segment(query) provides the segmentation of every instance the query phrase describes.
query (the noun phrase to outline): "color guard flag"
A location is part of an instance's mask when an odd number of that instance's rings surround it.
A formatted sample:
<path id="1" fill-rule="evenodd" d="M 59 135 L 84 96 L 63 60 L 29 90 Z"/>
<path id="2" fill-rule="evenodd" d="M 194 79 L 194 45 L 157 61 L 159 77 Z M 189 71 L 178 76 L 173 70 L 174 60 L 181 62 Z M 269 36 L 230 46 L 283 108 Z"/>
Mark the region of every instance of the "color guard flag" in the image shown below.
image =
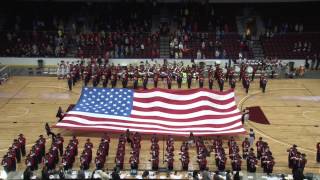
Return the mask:
<path id="1" fill-rule="evenodd" d="M 230 90 L 223 92 L 214 91 L 207 89 L 175 90 L 161 89 L 140 90 L 136 91 L 131 89 L 117 88 L 101 88 L 85 87 L 78 102 L 74 108 L 66 114 L 62 121 L 57 123 L 56 127 L 68 129 L 96 131 L 103 131 L 124 132 L 127 128 L 134 132 L 138 132 L 146 134 L 169 134 L 186 136 L 192 132 L 196 135 L 212 135 L 233 134 L 246 133 L 241 122 L 241 114 L 236 105 L 234 91 Z"/>

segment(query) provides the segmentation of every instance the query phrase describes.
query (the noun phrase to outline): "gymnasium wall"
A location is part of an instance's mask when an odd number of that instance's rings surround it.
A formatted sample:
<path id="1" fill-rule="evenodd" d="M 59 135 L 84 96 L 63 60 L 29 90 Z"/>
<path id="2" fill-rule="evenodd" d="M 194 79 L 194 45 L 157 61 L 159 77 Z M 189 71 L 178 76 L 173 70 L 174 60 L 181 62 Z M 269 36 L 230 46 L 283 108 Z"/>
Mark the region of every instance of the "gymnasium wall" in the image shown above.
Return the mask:
<path id="1" fill-rule="evenodd" d="M 55 66 L 62 61 L 69 62 L 69 63 L 78 61 L 80 59 L 76 58 L 26 58 L 4 57 L 0 57 L 0 63 L 3 65 L 25 66 L 38 66 L 38 60 L 43 60 L 44 67 L 45 66 Z M 158 64 L 162 64 L 163 62 L 163 58 L 158 58 L 160 59 L 110 59 L 110 62 L 115 64 L 115 65 L 119 64 L 124 66 L 130 64 L 138 65 L 141 61 L 145 62 L 146 61 L 151 64 L 157 63 Z M 207 65 L 214 65 L 215 63 L 219 63 L 223 66 L 230 61 L 227 59 L 198 59 L 200 60 L 195 60 L 194 59 L 195 63 L 203 62 Z M 170 63 L 174 63 L 173 62 L 179 63 L 183 62 L 184 65 L 190 65 L 192 64 L 191 59 L 168 59 L 166 60 Z M 295 62 L 295 67 L 297 67 L 305 64 L 305 60 L 299 59 L 290 60 L 286 59 L 287 60 L 282 60 L 284 64 L 285 64 L 289 62 Z M 89 61 L 89 58 L 84 60 Z"/>

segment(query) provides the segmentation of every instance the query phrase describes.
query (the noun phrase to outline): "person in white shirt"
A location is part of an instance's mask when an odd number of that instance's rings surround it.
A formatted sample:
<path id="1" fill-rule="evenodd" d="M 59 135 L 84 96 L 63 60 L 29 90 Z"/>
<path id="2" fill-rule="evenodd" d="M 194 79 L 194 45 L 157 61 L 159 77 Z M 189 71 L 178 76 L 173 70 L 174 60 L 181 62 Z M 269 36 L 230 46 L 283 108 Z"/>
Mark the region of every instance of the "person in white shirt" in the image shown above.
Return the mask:
<path id="1" fill-rule="evenodd" d="M 227 58 L 227 53 L 225 49 L 223 51 L 223 58 Z"/>
<path id="2" fill-rule="evenodd" d="M 298 47 L 297 42 L 295 42 L 294 45 L 293 52 L 296 52 L 297 50 L 297 45 Z"/>
<path id="3" fill-rule="evenodd" d="M 216 49 L 215 54 L 215 58 L 219 58 L 220 57 L 220 53 L 218 49 Z"/>
<path id="4" fill-rule="evenodd" d="M 169 45 L 172 50 L 174 47 L 174 42 L 172 40 Z"/>
<path id="5" fill-rule="evenodd" d="M 299 25 L 297 23 L 295 26 L 295 32 L 299 32 Z"/>
<path id="6" fill-rule="evenodd" d="M 308 47 L 308 44 L 306 40 L 304 43 L 304 46 L 303 51 L 307 51 Z"/>
<path id="7" fill-rule="evenodd" d="M 299 32 L 303 32 L 304 26 L 303 28 L 303 24 L 300 24 L 299 28 Z"/>
<path id="8" fill-rule="evenodd" d="M 202 55 L 200 50 L 198 50 L 197 53 L 197 59 L 201 59 L 201 57 Z"/>
<path id="9" fill-rule="evenodd" d="M 184 12 L 185 16 L 188 16 L 189 15 L 189 11 L 187 7 Z"/>
<path id="10" fill-rule="evenodd" d="M 61 79 L 62 77 L 62 70 L 60 65 L 58 62 L 57 67 L 57 75 L 58 79 Z"/>
<path id="11" fill-rule="evenodd" d="M 243 55 L 242 52 L 239 52 L 239 59 L 243 59 Z"/>
<path id="12" fill-rule="evenodd" d="M 202 49 L 205 49 L 206 45 L 204 41 L 203 41 L 201 45 Z"/>
<path id="13" fill-rule="evenodd" d="M 125 39 L 125 45 L 129 45 L 129 38 L 127 36 Z"/>
<path id="14" fill-rule="evenodd" d="M 302 49 L 302 42 L 300 40 L 298 43 L 298 51 L 299 53 Z"/>
<path id="15" fill-rule="evenodd" d="M 175 59 L 178 59 L 179 58 L 179 54 L 177 50 L 175 53 Z"/>
<path id="16" fill-rule="evenodd" d="M 183 46 L 182 42 L 180 42 L 178 48 L 179 46 L 179 50 L 183 50 Z"/>

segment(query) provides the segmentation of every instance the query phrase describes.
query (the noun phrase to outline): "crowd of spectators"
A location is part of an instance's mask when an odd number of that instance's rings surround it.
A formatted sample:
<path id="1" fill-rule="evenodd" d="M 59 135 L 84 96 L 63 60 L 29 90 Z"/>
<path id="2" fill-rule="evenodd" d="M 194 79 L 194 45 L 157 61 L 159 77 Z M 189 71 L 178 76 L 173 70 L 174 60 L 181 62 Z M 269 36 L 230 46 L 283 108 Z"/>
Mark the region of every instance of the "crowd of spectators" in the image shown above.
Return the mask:
<path id="1" fill-rule="evenodd" d="M 183 6 L 176 8 L 176 21 L 177 27 L 171 30 L 170 39 L 170 58 L 191 58 L 202 59 L 209 58 L 222 59 L 227 58 L 227 50 L 223 48 L 223 44 L 222 40 L 225 34 L 232 32 L 236 32 L 235 23 L 235 19 L 231 17 L 225 16 L 221 16 L 221 12 L 215 10 L 214 6 L 209 4 L 205 4 L 189 5 L 187 4 Z"/>
<path id="2" fill-rule="evenodd" d="M 237 34 L 236 18 L 237 10 L 226 15 L 227 6 L 209 4 L 205 2 L 199 3 L 180 3 L 168 5 L 166 15 L 174 15 L 171 17 L 161 18 L 160 27 L 152 29 L 152 15 L 163 7 L 155 2 L 144 3 L 130 3 L 125 5 L 121 3 L 76 3 L 69 7 L 65 7 L 64 4 L 52 3 L 53 8 L 49 9 L 47 4 L 39 4 L 25 9 L 33 13 L 27 14 L 16 12 L 9 13 L 0 33 L 0 56 L 33 57 L 83 57 L 124 58 L 160 58 L 160 36 L 170 36 L 169 49 L 169 57 L 174 58 L 184 58 L 203 59 L 207 58 L 222 59 L 252 58 L 253 54 L 248 41 Z M 299 34 L 310 31 L 311 21 L 306 21 L 306 17 L 294 20 L 288 16 L 277 19 L 273 16 L 258 9 L 265 22 L 266 33 L 261 41 L 274 40 L 276 34 L 288 34 L 292 32 Z M 306 54 L 311 53 L 317 48 L 317 43 L 303 38 L 298 40 L 294 39 L 287 51 L 273 46 L 267 49 L 265 55 L 270 56 L 304 58 Z M 51 16 L 53 10 L 60 11 L 59 15 Z M 126 8 L 125 12 L 121 11 Z"/>
<path id="3" fill-rule="evenodd" d="M 159 43 L 158 45 L 159 37 L 159 33 L 133 33 L 128 32 L 124 33 L 118 32 L 106 32 L 102 31 L 99 33 L 92 33 L 80 34 L 76 41 L 78 49 L 77 54 L 78 57 L 99 56 L 104 56 L 105 59 L 112 58 L 125 58 L 146 57 L 150 57 L 154 58 L 159 57 Z"/>
<path id="4" fill-rule="evenodd" d="M 60 12 L 58 16 L 52 16 L 48 14 L 52 10 L 48 9 L 48 5 L 40 3 L 32 7 L 26 7 L 31 13 L 24 16 L 23 12 L 19 13 L 8 14 L 7 21 L 3 26 L 3 30 L 0 34 L 1 43 L 0 44 L 0 56 L 6 56 L 29 57 L 58 57 L 73 56 L 82 52 L 84 56 L 93 56 L 103 55 L 108 51 L 111 57 L 134 57 L 141 52 L 136 52 L 138 48 L 139 51 L 150 50 L 149 54 L 143 56 L 157 56 L 157 44 L 151 42 L 157 41 L 158 33 L 151 34 L 151 18 L 148 8 L 138 8 L 138 4 L 134 3 L 127 7 L 125 12 L 121 11 L 124 5 L 120 3 L 110 4 L 103 3 L 99 4 L 83 3 L 76 3 L 69 7 L 66 7 L 62 4 L 56 3 L 52 4 L 52 8 Z M 112 41 L 111 47 L 107 48 L 106 43 L 110 46 L 110 41 Z M 71 10 L 78 9 L 74 11 L 69 11 Z"/>
<path id="5" fill-rule="evenodd" d="M 276 56 L 282 59 L 303 59 L 307 57 L 308 56 L 313 56 L 313 54 L 318 54 L 320 46 L 319 41 L 320 37 L 320 33 L 291 33 L 289 34 L 279 34 L 275 35 L 271 38 L 264 38 L 261 40 L 265 56 Z"/>
<path id="6" fill-rule="evenodd" d="M 265 31 L 265 35 L 268 39 L 277 34 L 303 33 L 308 32 L 316 32 L 319 28 L 319 24 L 315 21 L 313 17 L 317 14 L 316 9 L 317 11 L 317 4 L 311 3 L 300 4 L 298 3 L 289 3 L 283 6 L 279 6 L 272 4 L 264 5 L 259 7 L 255 7 L 255 10 L 258 12 L 264 23 Z"/>
<path id="7" fill-rule="evenodd" d="M 43 32 L 33 31 L 31 32 L 7 32 L 2 42 L 6 46 L 2 48 L 1 56 L 7 56 L 30 57 L 39 57 L 37 56 L 46 57 L 65 57 L 67 50 L 66 46 L 67 40 L 64 35 L 60 35 L 56 32 Z"/>
<path id="8" fill-rule="evenodd" d="M 174 34 L 173 32 L 170 37 L 170 57 L 178 59 L 179 58 L 190 58 L 202 59 L 209 58 L 222 59 L 227 58 L 227 54 L 226 50 L 222 47 L 222 42 L 211 33 L 188 33 L 180 30 L 176 30 Z"/>
<path id="9" fill-rule="evenodd" d="M 270 18 L 265 27 L 266 29 L 265 33 L 265 37 L 270 38 L 274 36 L 274 34 L 284 34 L 292 32 L 301 33 L 303 32 L 303 27 L 304 27 L 302 23 L 296 23 L 295 25 L 293 24 L 288 24 L 287 22 L 283 23 L 275 24 L 273 25 L 271 20 Z"/>
<path id="10" fill-rule="evenodd" d="M 227 15 L 224 13 L 226 9 L 221 7 L 217 8 L 212 4 L 200 3 L 198 4 L 185 4 L 174 9 L 176 12 L 176 20 L 178 27 L 185 31 L 190 32 L 216 32 L 217 37 L 225 33 L 234 32 L 236 31 L 235 18 L 231 12 Z"/>
<path id="11" fill-rule="evenodd" d="M 307 41 L 303 41 L 305 42 L 297 41 L 299 42 L 295 42 L 293 48 L 293 50 L 291 51 L 296 52 L 310 52 L 311 50 L 311 45 L 312 45 L 310 41 L 309 42 Z"/>

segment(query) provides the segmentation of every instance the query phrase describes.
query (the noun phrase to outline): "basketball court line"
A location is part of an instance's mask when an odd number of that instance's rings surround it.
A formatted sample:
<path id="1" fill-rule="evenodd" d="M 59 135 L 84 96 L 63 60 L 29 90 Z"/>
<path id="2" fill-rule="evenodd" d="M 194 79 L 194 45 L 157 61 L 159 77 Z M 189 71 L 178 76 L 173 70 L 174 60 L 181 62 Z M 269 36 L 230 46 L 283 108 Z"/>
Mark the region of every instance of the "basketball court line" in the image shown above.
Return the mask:
<path id="1" fill-rule="evenodd" d="M 292 146 L 292 144 L 284 142 L 285 141 L 278 140 L 266 134 L 262 131 L 257 128 L 250 122 L 247 123 L 256 131 L 254 132 L 256 132 L 262 136 L 263 136 L 279 144 L 290 147 Z M 316 154 L 318 152 L 304 148 L 302 148 L 298 146 L 298 148 L 297 149 L 308 152 Z"/>
<path id="2" fill-rule="evenodd" d="M 30 111 L 30 109 L 28 108 L 22 107 L 20 108 L 25 110 L 26 111 L 22 114 L 13 116 L 8 116 L 6 117 L 12 118 L 16 118 L 21 117 L 27 115 Z"/>
<path id="3" fill-rule="evenodd" d="M 10 97 L 9 97 L 7 101 L 3 104 L 2 105 L 0 108 L 1 109 L 6 105 L 18 94 L 26 87 L 28 86 L 31 81 L 26 81 L 28 82 L 24 85 L 18 90 L 17 91 L 17 92 Z"/>
<path id="4" fill-rule="evenodd" d="M 1 106 L 0 109 L 1 109 L 7 104 L 12 100 L 10 99 L 12 99 L 25 88 L 27 87 L 42 88 L 53 88 L 60 89 L 69 90 L 66 88 L 54 86 L 28 86 L 31 82 L 32 81 L 28 81 L 24 86 L 15 93 L 12 97 L 8 98 L 8 101 Z M 0 149 L 0 152 L 7 151 L 8 151 L 9 145 L 8 148 L 6 148 Z M 26 147 L 30 147 L 34 145 L 34 143 L 29 143 L 31 144 L 26 144 Z M 78 94 L 79 96 L 80 93 L 72 91 L 70 92 L 76 94 Z M 51 138 L 49 137 L 47 137 L 46 140 L 51 140 Z M 63 130 L 59 133 L 62 133 L 66 130 Z M 12 141 L 14 139 L 13 137 Z M 16 117 L 18 116 L 13 116 Z M 29 111 L 28 112 L 29 114 Z"/>
<path id="5" fill-rule="evenodd" d="M 69 89 L 64 87 L 52 86 L 28 86 L 28 88 L 49 88 L 62 89 L 74 94 L 80 95 L 80 93 L 78 92 L 73 91 L 69 91 Z"/>
<path id="6" fill-rule="evenodd" d="M 303 117 L 309 120 L 316 121 L 320 120 L 319 119 L 315 119 L 311 118 L 307 115 L 305 114 L 313 112 L 318 112 L 316 111 L 303 111 L 302 114 Z"/>
<path id="7" fill-rule="evenodd" d="M 238 109 L 239 107 L 241 111 L 242 110 L 243 104 L 247 99 L 252 97 L 254 96 L 263 93 L 260 91 L 255 91 L 252 93 L 250 93 L 240 100 L 238 104 Z M 278 88 L 276 89 L 269 89 L 265 92 L 268 93 L 269 91 L 273 91 L 286 90 L 307 90 L 304 88 Z"/>
<path id="8" fill-rule="evenodd" d="M 249 121 L 246 123 L 256 131 L 254 132 L 256 132 L 262 136 L 263 136 L 279 144 L 290 147 L 292 146 L 292 144 L 279 140 L 268 135 L 261 130 L 256 127 Z M 238 107 L 241 107 L 241 111 L 243 106 L 243 105 L 247 99 L 248 100 L 251 96 L 252 97 L 263 92 L 260 91 L 256 91 L 246 96 L 242 99 L 239 102 Z M 306 88 L 279 88 L 275 89 L 269 89 L 268 91 L 288 90 L 306 90 Z M 312 153 L 316 154 L 317 152 L 313 150 L 311 150 L 304 148 L 298 147 L 298 149 L 303 151 Z"/>

